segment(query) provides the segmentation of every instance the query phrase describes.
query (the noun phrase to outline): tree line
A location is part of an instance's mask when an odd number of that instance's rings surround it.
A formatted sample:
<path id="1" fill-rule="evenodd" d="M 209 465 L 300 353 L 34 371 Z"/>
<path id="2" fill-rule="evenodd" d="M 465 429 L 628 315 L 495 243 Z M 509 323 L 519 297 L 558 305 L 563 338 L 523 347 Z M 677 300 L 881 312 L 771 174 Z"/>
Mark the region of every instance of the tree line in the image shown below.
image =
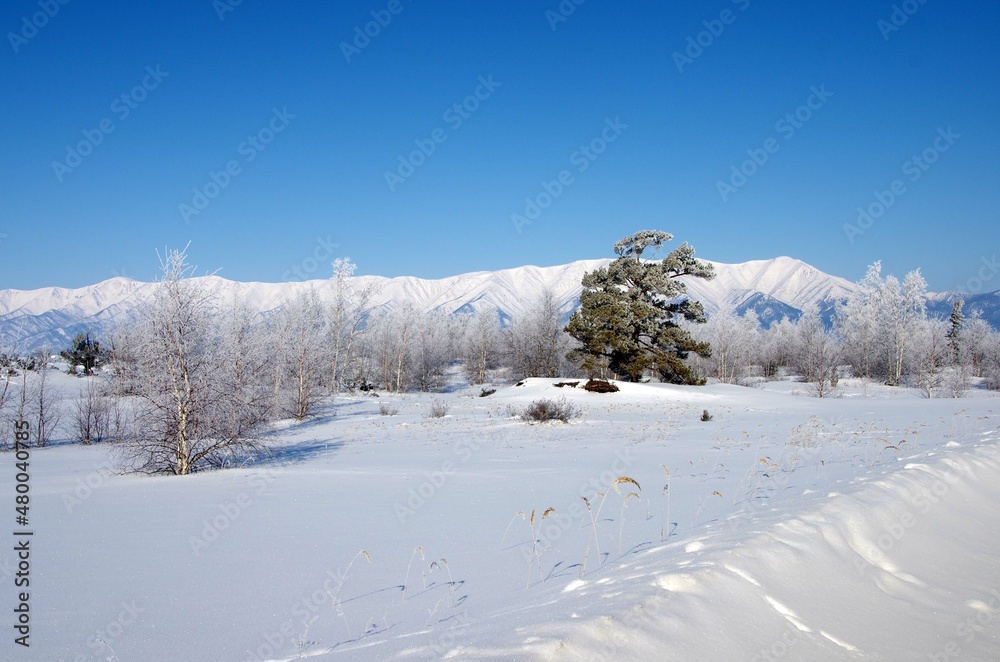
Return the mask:
<path id="1" fill-rule="evenodd" d="M 375 307 L 376 287 L 358 287 L 352 277 L 356 266 L 347 258 L 335 260 L 331 279 L 303 291 L 276 311 L 263 313 L 238 293 L 224 299 L 203 279 L 194 278 L 184 250 L 165 253 L 153 295 L 139 306 L 135 319 L 99 341 L 81 333 L 61 355 L 71 371 L 85 377 L 79 397 L 63 402 L 51 384 L 52 353 L 42 350 L 26 358 L 1 357 L 0 418 L 30 421 L 34 444 L 42 447 L 60 433 L 86 444 L 112 440 L 124 468 L 137 472 L 186 474 L 200 469 L 238 464 L 262 449 L 275 420 L 304 420 L 338 393 L 430 391 L 444 387 L 450 371 L 461 371 L 470 384 L 500 383 L 531 377 L 588 377 L 698 384 L 710 379 L 748 385 L 794 373 L 818 396 L 834 393 L 841 378 L 851 375 L 887 384 L 916 386 L 929 397 L 962 395 L 978 377 L 990 388 L 1000 387 L 1000 335 L 978 316 L 965 317 L 958 302 L 949 321 L 929 319 L 924 306 L 926 284 L 917 271 L 900 281 L 873 265 L 852 295 L 832 312 L 832 326 L 814 305 L 795 320 L 784 319 L 765 329 L 752 311 L 739 317 L 730 307 L 707 317 L 701 304 L 689 298 L 682 277 L 711 279 L 712 266 L 694 258 L 694 249 L 685 243 L 658 261 L 642 257 L 673 239 L 669 234 L 652 230 L 627 236 L 614 246 L 617 260 L 584 276 L 579 308 L 567 319 L 554 294 L 545 292 L 505 327 L 497 314 L 455 315 L 417 309 L 413 304 Z"/>
<path id="2" fill-rule="evenodd" d="M 356 266 L 346 258 L 333 262 L 333 275 L 325 284 L 307 289 L 276 311 L 262 314 L 240 294 L 224 299 L 203 279 L 195 278 L 184 251 L 169 251 L 162 259 L 161 274 L 150 298 L 138 306 L 133 321 L 112 331 L 102 342 L 81 333 L 61 355 L 71 371 L 87 378 L 78 397 L 66 403 L 50 385 L 54 354 L 44 348 L 24 359 L 6 359 L 0 387 L 0 418 L 33 422 L 34 445 L 43 446 L 55 439 L 55 430 L 86 444 L 113 440 L 125 468 L 136 472 L 186 474 L 199 469 L 232 465 L 263 449 L 270 424 L 281 419 L 305 420 L 331 396 L 344 392 L 396 393 L 442 389 L 450 369 L 461 370 L 471 384 L 578 373 L 567 357 L 570 340 L 557 299 L 548 292 L 505 328 L 497 314 L 459 315 L 422 311 L 407 303 L 392 307 L 374 307 L 375 287 L 356 288 L 351 281 Z"/>
<path id="3" fill-rule="evenodd" d="M 926 308 L 927 285 L 918 269 L 901 279 L 883 275 L 880 262 L 874 263 L 848 298 L 836 304 L 827 316 L 813 304 L 795 321 L 785 318 L 765 329 L 753 311 L 738 316 L 730 306 L 714 313 L 696 335 L 713 347 L 711 356 L 698 359 L 694 368 L 699 374 L 728 383 L 749 384 L 778 377 L 783 372 L 800 376 L 817 396 L 835 393 L 840 378 L 850 376 L 888 385 L 916 387 L 926 397 L 961 397 L 977 379 L 985 388 L 1000 389 L 1000 333 L 975 313 L 965 316 L 962 301 L 955 301 L 948 321 L 929 317 Z"/>

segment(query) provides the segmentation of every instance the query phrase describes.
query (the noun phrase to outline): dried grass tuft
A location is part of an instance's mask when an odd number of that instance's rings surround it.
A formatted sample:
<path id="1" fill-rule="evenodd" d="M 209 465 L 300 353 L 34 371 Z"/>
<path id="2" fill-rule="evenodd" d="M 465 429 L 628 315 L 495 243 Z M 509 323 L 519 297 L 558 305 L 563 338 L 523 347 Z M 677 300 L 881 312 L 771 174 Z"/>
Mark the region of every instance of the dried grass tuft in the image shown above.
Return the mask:
<path id="1" fill-rule="evenodd" d="M 566 399 L 561 397 L 557 400 L 543 399 L 532 402 L 522 413 L 522 417 L 526 420 L 537 422 L 543 422 L 557 420 L 565 423 L 579 415 L 579 411 L 565 400 Z"/>

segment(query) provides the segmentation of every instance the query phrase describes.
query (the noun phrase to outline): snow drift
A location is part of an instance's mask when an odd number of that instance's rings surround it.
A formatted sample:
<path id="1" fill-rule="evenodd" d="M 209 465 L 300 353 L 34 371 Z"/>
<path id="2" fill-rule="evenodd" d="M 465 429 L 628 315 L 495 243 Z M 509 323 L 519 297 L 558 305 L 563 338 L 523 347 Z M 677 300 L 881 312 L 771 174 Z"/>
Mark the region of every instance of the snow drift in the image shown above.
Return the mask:
<path id="1" fill-rule="evenodd" d="M 482 656 L 491 658 L 524 653 L 543 660 L 599 659 L 796 660 L 995 660 L 1000 653 L 1000 566 L 995 561 L 1000 542 L 1000 449 L 990 447 L 907 465 L 903 471 L 844 494 L 830 493 L 828 502 L 816 511 L 777 524 L 736 548 L 701 555 L 699 545 L 690 545 L 692 559 L 685 567 L 665 574 L 649 568 L 642 558 L 628 565 L 629 574 L 641 575 L 655 591 L 633 609 L 578 623 L 557 624 L 531 633 L 531 643 Z M 594 599 L 610 586 L 581 583 L 572 590 L 592 593 Z M 487 651 L 467 651 L 474 658 Z"/>

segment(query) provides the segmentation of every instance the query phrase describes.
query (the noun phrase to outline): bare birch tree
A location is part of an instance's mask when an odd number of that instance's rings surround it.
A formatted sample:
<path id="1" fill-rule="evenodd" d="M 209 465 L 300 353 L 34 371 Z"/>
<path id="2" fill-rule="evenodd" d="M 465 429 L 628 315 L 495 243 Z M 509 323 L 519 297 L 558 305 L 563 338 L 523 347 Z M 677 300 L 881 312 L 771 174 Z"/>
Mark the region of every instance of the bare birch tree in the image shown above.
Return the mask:
<path id="1" fill-rule="evenodd" d="M 263 447 L 261 436 L 265 414 L 232 417 L 230 393 L 220 386 L 220 375 L 226 374 L 232 354 L 220 351 L 220 311 L 206 280 L 190 278 L 191 270 L 186 261 L 186 251 L 167 251 L 161 261 L 162 274 L 148 303 L 142 308 L 138 322 L 117 333 L 112 354 L 118 393 L 131 416 L 117 448 L 127 469 L 144 473 L 166 473 L 185 475 L 200 469 L 222 465 L 227 461 Z"/>
<path id="2" fill-rule="evenodd" d="M 282 376 L 278 394 L 281 399 L 284 412 L 299 420 L 303 419 L 313 411 L 316 403 L 315 390 L 321 386 L 322 371 L 326 361 L 323 350 L 326 331 L 326 321 L 323 307 L 315 290 L 310 288 L 288 303 L 278 314 L 274 328 L 278 335 L 272 340 L 277 348 Z"/>
<path id="3" fill-rule="evenodd" d="M 350 374 L 359 338 L 370 310 L 372 298 L 380 291 L 374 282 L 361 285 L 354 284 L 351 280 L 357 266 L 348 258 L 338 258 L 332 263 L 333 273 L 331 284 L 333 299 L 328 312 L 329 326 L 330 363 L 331 367 L 328 388 L 330 392 L 339 392 L 346 376 Z"/>
<path id="4" fill-rule="evenodd" d="M 466 373 L 467 377 L 472 384 L 481 384 L 487 382 L 488 370 L 497 367 L 502 349 L 502 328 L 497 314 L 485 311 L 481 311 L 464 320 L 463 349 Z"/>

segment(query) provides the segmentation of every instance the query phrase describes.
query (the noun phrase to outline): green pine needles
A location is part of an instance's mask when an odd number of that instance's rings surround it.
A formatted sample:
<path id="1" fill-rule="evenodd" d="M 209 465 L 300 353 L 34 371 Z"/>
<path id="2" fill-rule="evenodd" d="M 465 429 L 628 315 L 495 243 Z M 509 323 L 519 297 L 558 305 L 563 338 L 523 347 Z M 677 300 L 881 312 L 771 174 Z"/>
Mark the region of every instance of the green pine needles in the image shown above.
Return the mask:
<path id="1" fill-rule="evenodd" d="M 711 279 L 715 276 L 712 265 L 695 259 L 693 248 L 685 242 L 660 261 L 642 260 L 642 253 L 648 249 L 659 249 L 673 238 L 669 233 L 647 230 L 626 237 L 615 244 L 614 251 L 619 257 L 608 266 L 586 274 L 582 281 L 581 308 L 572 315 L 565 330 L 582 345 L 569 354 L 572 360 L 582 360 L 583 369 L 594 372 L 606 369 L 631 381 L 639 381 L 646 371 L 654 371 L 665 382 L 680 384 L 702 383 L 684 361 L 691 351 L 706 358 L 711 352 L 708 343 L 696 341 L 680 324 L 681 320 L 697 323 L 706 322 L 702 305 L 688 297 L 685 284 L 678 279 L 683 276 Z"/>

